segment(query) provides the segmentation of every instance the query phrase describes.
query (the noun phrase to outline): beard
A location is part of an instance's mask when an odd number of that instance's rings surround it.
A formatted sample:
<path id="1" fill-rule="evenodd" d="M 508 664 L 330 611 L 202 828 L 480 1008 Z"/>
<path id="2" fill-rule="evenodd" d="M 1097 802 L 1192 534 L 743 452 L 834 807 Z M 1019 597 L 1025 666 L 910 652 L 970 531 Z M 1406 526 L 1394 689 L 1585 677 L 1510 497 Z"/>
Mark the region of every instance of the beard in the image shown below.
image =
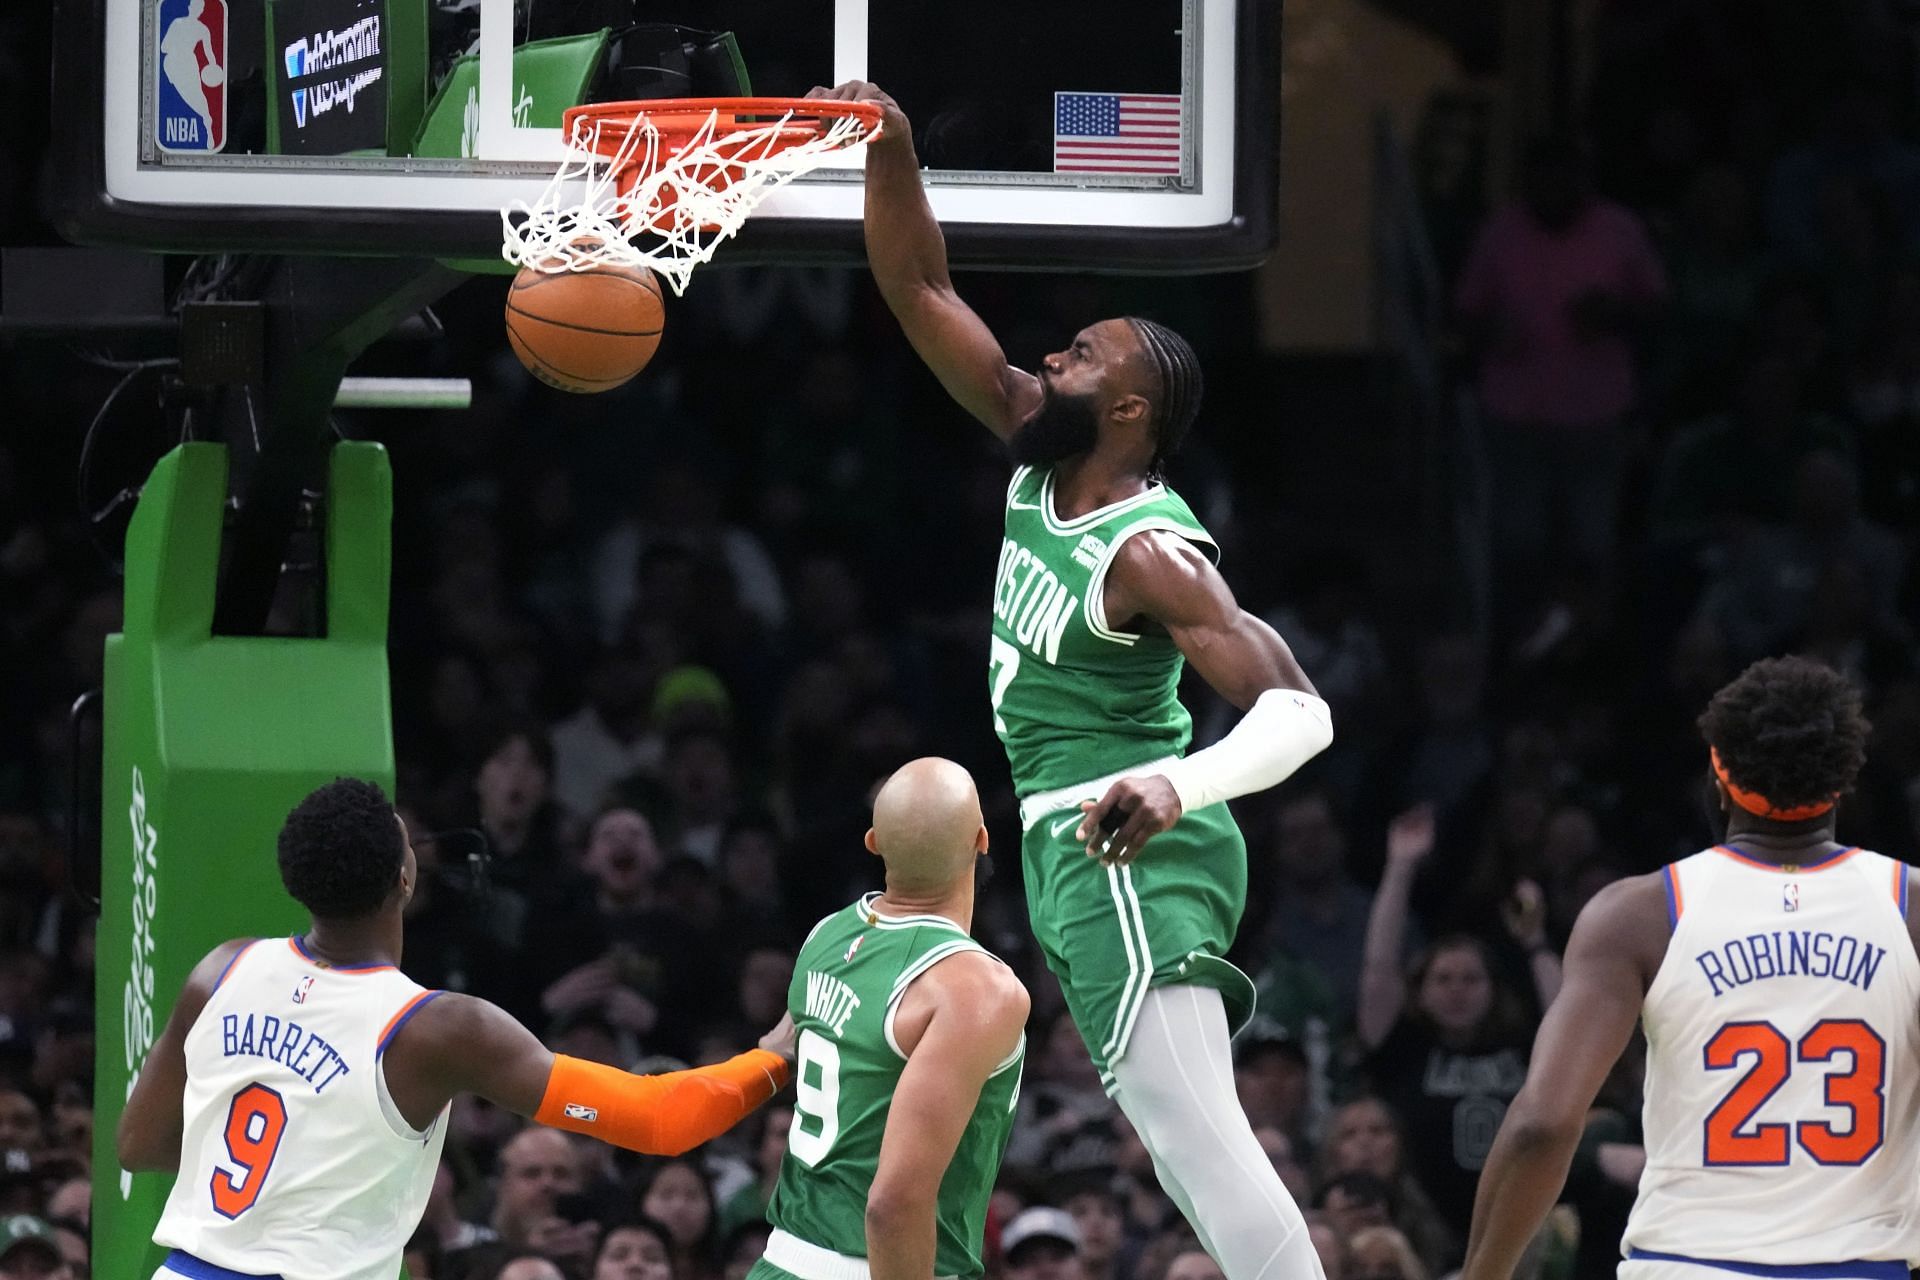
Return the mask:
<path id="1" fill-rule="evenodd" d="M 1048 392 L 1040 410 L 1008 439 L 1008 449 L 1016 464 L 1035 467 L 1046 466 L 1091 450 L 1098 440 L 1098 416 L 1092 396 L 1072 396 Z"/>

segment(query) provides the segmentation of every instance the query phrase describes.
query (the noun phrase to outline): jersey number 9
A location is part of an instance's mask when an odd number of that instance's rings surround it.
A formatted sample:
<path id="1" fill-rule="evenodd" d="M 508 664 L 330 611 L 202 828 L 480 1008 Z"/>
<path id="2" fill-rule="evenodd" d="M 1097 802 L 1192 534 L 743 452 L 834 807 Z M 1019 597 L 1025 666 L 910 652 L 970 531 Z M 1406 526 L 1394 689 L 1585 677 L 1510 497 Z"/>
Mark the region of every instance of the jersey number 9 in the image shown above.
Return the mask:
<path id="1" fill-rule="evenodd" d="M 237 1170 L 216 1165 L 209 1184 L 214 1210 L 229 1219 L 237 1218 L 254 1206 L 261 1193 L 286 1128 L 287 1116 L 284 1100 L 277 1091 L 257 1083 L 243 1088 L 232 1097 L 224 1133 L 228 1157 Z"/>
<path id="2" fill-rule="evenodd" d="M 788 1151 L 809 1168 L 816 1166 L 830 1151 L 838 1135 L 838 1116 L 840 1055 L 838 1045 L 811 1029 L 805 1029 L 798 1036 L 795 1071 L 795 1104 L 788 1142 Z"/>

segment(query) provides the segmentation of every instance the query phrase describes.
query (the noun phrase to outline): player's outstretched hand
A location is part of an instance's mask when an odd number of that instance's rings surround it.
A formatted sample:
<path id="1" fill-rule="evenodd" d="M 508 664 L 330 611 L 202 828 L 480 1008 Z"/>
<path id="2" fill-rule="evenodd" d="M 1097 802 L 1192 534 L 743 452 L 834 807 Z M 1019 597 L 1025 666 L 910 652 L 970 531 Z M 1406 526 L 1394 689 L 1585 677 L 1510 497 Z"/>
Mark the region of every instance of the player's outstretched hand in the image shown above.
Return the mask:
<path id="1" fill-rule="evenodd" d="M 872 83 L 859 80 L 849 80 L 831 88 L 816 86 L 804 96 L 809 99 L 825 99 L 841 101 L 860 101 L 877 103 L 882 109 L 881 133 L 876 141 L 893 140 L 910 140 L 911 134 L 909 123 L 897 102 L 888 94 Z"/>
<path id="2" fill-rule="evenodd" d="M 795 1061 L 797 1052 L 796 1047 L 797 1034 L 791 1012 L 787 1012 L 775 1027 L 760 1039 L 758 1046 L 762 1050 L 777 1054 L 791 1064 Z"/>
<path id="3" fill-rule="evenodd" d="M 1142 846 L 1150 837 L 1170 829 L 1182 816 L 1182 805 L 1169 780 L 1161 775 L 1125 778 L 1114 783 L 1099 802 L 1082 802 L 1084 817 L 1075 837 L 1086 844 L 1086 853 L 1109 866 L 1127 865 L 1139 856 Z"/>

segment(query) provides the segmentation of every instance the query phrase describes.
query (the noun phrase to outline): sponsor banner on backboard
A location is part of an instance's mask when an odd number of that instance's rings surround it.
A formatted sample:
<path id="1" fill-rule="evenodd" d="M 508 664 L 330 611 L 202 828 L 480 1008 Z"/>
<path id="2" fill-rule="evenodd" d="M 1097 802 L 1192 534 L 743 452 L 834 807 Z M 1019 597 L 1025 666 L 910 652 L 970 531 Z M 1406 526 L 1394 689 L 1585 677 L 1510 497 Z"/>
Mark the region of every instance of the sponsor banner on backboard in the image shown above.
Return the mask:
<path id="1" fill-rule="evenodd" d="M 154 142 L 161 150 L 176 152 L 220 152 L 226 144 L 228 0 L 158 0 L 154 59 L 157 94 Z"/>
<path id="2" fill-rule="evenodd" d="M 273 0 L 273 27 L 279 48 L 280 90 L 277 103 L 281 149 L 284 153 L 331 155 L 360 150 L 385 150 L 387 125 L 387 34 L 383 26 L 384 0 Z"/>

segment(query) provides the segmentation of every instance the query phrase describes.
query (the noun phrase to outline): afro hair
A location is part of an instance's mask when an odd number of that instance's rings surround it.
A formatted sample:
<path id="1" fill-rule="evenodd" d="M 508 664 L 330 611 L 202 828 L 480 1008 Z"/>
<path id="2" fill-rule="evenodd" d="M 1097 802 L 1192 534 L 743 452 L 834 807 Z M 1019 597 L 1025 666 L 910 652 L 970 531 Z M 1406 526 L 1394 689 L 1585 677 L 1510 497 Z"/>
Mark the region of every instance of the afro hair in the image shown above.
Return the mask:
<path id="1" fill-rule="evenodd" d="M 1743 789 L 1758 793 L 1779 809 L 1825 802 L 1850 790 L 1863 764 L 1871 726 L 1863 713 L 1861 695 L 1848 680 L 1824 664 L 1801 656 L 1760 659 L 1713 696 L 1697 723 L 1707 743 L 1716 750 L 1729 777 Z"/>
<path id="2" fill-rule="evenodd" d="M 406 842 L 392 805 L 379 786 L 359 779 L 338 778 L 307 795 L 289 814 L 278 836 L 277 849 L 281 876 L 288 893 L 319 919 L 358 919 L 376 913 L 393 890 L 404 862 Z"/>

